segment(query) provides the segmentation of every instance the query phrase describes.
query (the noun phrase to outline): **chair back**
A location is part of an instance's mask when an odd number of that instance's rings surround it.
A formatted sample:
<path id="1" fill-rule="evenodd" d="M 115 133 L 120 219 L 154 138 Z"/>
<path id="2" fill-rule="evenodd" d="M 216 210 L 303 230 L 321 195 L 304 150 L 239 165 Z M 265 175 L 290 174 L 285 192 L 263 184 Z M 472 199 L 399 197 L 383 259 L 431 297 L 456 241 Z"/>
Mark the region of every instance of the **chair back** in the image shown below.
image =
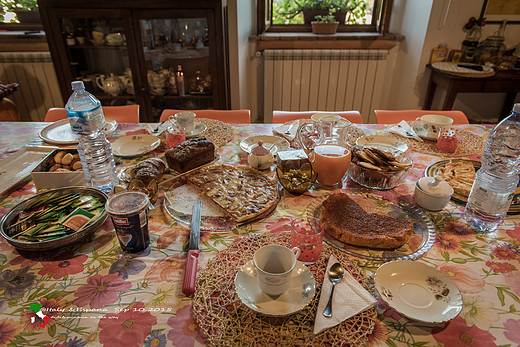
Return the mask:
<path id="1" fill-rule="evenodd" d="M 9 121 L 20 122 L 21 120 L 21 116 L 14 102 L 6 97 L 2 98 L 0 98 L 0 121 Z"/>
<path id="2" fill-rule="evenodd" d="M 139 123 L 139 107 L 138 103 L 133 105 L 113 106 L 102 106 L 103 112 L 105 117 L 112 119 L 120 123 Z M 65 108 L 50 108 L 47 112 L 44 121 L 47 122 L 54 122 L 63 119 L 67 119 L 67 114 Z"/>
<path id="3" fill-rule="evenodd" d="M 215 110 L 211 109 L 201 110 L 186 110 L 164 109 L 162 113 L 160 118 L 160 122 L 168 120 L 169 116 L 181 112 L 191 112 L 195 113 L 197 117 L 201 118 L 205 118 L 218 120 L 222 121 L 226 123 L 239 124 L 251 124 L 250 109 L 230 110 Z"/>
<path id="4" fill-rule="evenodd" d="M 447 116 L 453 119 L 453 124 L 470 124 L 465 114 L 461 111 L 454 110 L 446 111 L 422 110 L 375 110 L 377 124 L 396 124 L 403 120 L 408 121 L 415 121 L 419 117 L 429 114 L 433 114 Z"/>
<path id="5" fill-rule="evenodd" d="M 283 123 L 296 120 L 301 119 L 311 118 L 312 115 L 319 113 L 326 113 L 337 114 L 353 123 L 363 124 L 363 119 L 359 111 L 341 111 L 337 112 L 333 111 L 273 111 L 273 115 L 272 120 L 273 123 Z"/>

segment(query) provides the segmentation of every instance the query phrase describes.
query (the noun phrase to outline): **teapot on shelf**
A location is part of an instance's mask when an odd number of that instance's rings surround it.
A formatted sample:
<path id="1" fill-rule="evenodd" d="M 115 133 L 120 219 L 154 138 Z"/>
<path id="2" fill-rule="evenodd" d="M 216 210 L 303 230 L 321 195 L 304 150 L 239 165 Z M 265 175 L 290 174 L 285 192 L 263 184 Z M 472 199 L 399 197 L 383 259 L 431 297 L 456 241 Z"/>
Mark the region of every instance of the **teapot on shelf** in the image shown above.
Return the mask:
<path id="1" fill-rule="evenodd" d="M 111 73 L 109 77 L 105 77 L 105 75 L 101 75 L 96 78 L 96 85 L 106 93 L 112 96 L 117 96 L 122 94 L 125 89 L 125 85 L 121 79 L 112 73 Z"/>

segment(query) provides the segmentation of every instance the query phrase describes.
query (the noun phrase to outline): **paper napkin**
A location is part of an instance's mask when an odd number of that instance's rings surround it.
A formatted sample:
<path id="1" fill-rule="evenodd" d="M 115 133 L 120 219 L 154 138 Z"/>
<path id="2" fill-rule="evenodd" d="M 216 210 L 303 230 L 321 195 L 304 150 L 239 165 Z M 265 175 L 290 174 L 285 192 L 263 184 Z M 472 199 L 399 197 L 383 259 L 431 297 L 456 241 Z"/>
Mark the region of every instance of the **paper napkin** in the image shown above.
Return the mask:
<path id="1" fill-rule="evenodd" d="M 336 284 L 332 304 L 332 317 L 328 318 L 322 315 L 327 304 L 329 297 L 332 284 L 328 277 L 327 273 L 329 269 L 337 260 L 335 256 L 331 255 L 329 259 L 319 302 L 316 314 L 314 329 L 314 334 L 317 334 L 328 328 L 335 326 L 347 319 L 371 307 L 377 303 L 376 299 L 353 278 L 354 277 L 346 270 L 342 281 Z"/>
<path id="2" fill-rule="evenodd" d="M 423 139 L 419 137 L 406 121 L 402 120 L 398 125 L 392 127 L 388 130 L 390 133 L 394 133 L 400 136 L 405 137 L 412 138 L 420 142 L 423 142 Z"/>
<path id="3" fill-rule="evenodd" d="M 283 124 L 277 127 L 273 128 L 273 133 L 276 135 L 284 137 L 287 140 L 291 143 L 295 140 L 297 132 L 299 125 L 299 120 L 295 120 L 295 121 L 288 123 Z M 289 130 L 289 134 L 285 132 Z"/>

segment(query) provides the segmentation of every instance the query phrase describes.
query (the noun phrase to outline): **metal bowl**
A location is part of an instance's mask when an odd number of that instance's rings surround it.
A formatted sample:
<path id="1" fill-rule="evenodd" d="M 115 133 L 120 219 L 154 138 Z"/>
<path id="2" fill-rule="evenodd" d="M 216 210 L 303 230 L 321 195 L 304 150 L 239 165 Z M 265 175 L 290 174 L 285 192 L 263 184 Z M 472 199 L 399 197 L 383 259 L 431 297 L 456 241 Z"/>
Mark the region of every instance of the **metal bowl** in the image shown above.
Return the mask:
<path id="1" fill-rule="evenodd" d="M 21 202 L 12 208 L 4 215 L 0 221 L 0 235 L 17 249 L 33 251 L 44 251 L 62 247 L 82 241 L 90 239 L 94 232 L 104 223 L 107 218 L 107 212 L 105 211 L 89 226 L 69 235 L 64 236 L 58 239 L 39 242 L 29 242 L 12 239 L 7 233 L 8 227 L 15 222 L 20 212 L 21 212 L 34 201 L 40 198 L 57 192 L 60 196 L 68 193 L 89 195 L 100 198 L 104 206 L 108 198 L 104 193 L 99 190 L 93 188 L 77 187 L 66 187 L 47 191 L 33 196 Z"/>

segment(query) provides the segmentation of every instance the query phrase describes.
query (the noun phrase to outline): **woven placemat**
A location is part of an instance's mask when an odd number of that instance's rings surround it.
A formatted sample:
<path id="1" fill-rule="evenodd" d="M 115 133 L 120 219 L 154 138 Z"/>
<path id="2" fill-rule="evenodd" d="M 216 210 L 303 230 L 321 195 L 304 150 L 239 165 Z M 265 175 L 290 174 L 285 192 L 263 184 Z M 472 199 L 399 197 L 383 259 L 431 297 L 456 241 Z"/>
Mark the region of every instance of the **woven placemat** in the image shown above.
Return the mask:
<path id="1" fill-rule="evenodd" d="M 294 314 L 281 317 L 269 317 L 253 311 L 241 302 L 235 291 L 234 280 L 238 271 L 247 261 L 251 260 L 255 251 L 266 244 L 281 244 L 290 247 L 290 234 L 285 232 L 276 234 L 267 234 L 237 239 L 226 249 L 222 251 L 200 272 L 193 300 L 193 308 L 194 316 L 209 345 L 227 346 L 244 345 L 262 345 L 313 346 L 366 345 L 369 336 L 373 331 L 377 315 L 375 308 L 371 308 L 315 336 L 313 330 L 317 308 L 329 255 L 333 253 L 346 270 L 367 289 L 373 293 L 373 289 L 358 267 L 348 255 L 324 243 L 320 259 L 314 264 L 308 266 L 316 281 L 316 294 L 310 303 L 302 310 Z"/>
<path id="2" fill-rule="evenodd" d="M 234 135 L 234 131 L 231 125 L 221 121 L 212 119 L 204 118 L 197 118 L 197 122 L 198 121 L 206 125 L 207 129 L 200 133 L 200 135 L 205 137 L 214 144 L 217 148 L 222 146 L 226 144 L 232 140 Z"/>
<path id="3" fill-rule="evenodd" d="M 474 154 L 482 154 L 485 146 L 485 143 L 481 137 L 470 132 L 460 129 L 455 129 L 458 143 L 456 151 L 452 153 L 441 151 L 436 148 L 436 142 L 424 139 L 424 141 L 420 142 L 410 138 L 402 137 L 392 133 L 389 133 L 390 136 L 394 137 L 400 141 L 405 142 L 411 150 L 418 152 L 448 157 L 466 156 Z"/>

